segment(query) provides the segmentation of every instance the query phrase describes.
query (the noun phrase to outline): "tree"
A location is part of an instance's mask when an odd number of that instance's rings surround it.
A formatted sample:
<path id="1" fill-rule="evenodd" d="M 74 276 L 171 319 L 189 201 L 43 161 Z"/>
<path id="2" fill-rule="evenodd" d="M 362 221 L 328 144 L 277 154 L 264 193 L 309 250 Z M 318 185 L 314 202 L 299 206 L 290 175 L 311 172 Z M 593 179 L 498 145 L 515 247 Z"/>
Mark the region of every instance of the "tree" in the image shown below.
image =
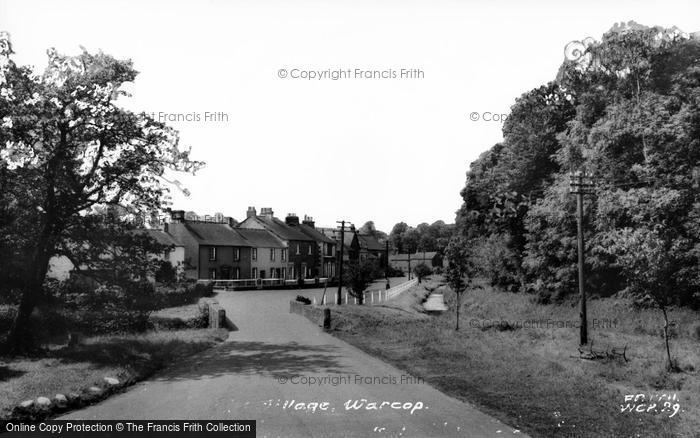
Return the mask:
<path id="1" fill-rule="evenodd" d="M 467 240 L 462 236 L 456 234 L 450 241 L 446 250 L 446 256 L 448 260 L 447 268 L 445 270 L 445 278 L 453 293 L 452 305 L 456 313 L 456 323 L 455 330 L 459 331 L 460 308 L 461 308 L 463 296 L 471 282 L 474 275 L 474 270 Z"/>
<path id="2" fill-rule="evenodd" d="M 420 263 L 414 267 L 413 271 L 418 280 L 420 284 L 424 278 L 432 274 L 432 269 L 426 265 L 427 264 L 420 262 L 422 263 Z"/>
<path id="3" fill-rule="evenodd" d="M 43 296 L 43 285 L 50 258 L 60 250 L 69 252 L 73 230 L 83 228 L 84 221 L 89 221 L 95 206 L 122 206 L 135 215 L 160 209 L 168 186 L 167 171 L 195 171 L 203 164 L 189 159 L 189 153 L 179 148 L 177 132 L 144 114 L 135 114 L 116 104 L 118 97 L 129 96 L 121 89 L 124 84 L 133 81 L 137 74 L 130 61 L 121 61 L 103 53 L 91 54 L 85 50 L 77 56 L 62 56 L 53 49 L 48 50 L 49 63 L 42 75 L 36 76 L 26 67 L 19 67 L 12 60 L 12 47 L 7 34 L 0 34 L 0 186 L 2 210 L 0 223 L 3 247 L 11 247 L 20 259 L 11 266 L 18 269 L 15 286 L 21 295 L 18 311 L 5 345 L 9 351 L 20 351 L 26 347 L 31 336 L 28 318 Z"/>
<path id="4" fill-rule="evenodd" d="M 405 222 L 401 222 L 394 225 L 389 235 L 389 239 L 392 246 L 395 252 L 399 253 L 403 253 L 405 251 L 404 246 L 404 233 L 408 230 L 408 226 Z"/>
<path id="5" fill-rule="evenodd" d="M 364 292 L 372 283 L 375 279 L 373 275 L 376 269 L 375 264 L 368 260 L 364 260 L 362 261 L 351 261 L 344 273 L 344 282 L 349 289 L 350 295 L 358 299 L 359 304 L 364 304 Z"/>
<path id="6" fill-rule="evenodd" d="M 629 283 L 629 292 L 641 302 L 655 306 L 661 310 L 664 322 L 663 328 L 668 370 L 677 370 L 677 366 L 672 360 L 669 343 L 669 328 L 668 311 L 669 307 L 677 303 L 679 268 L 682 264 L 673 256 L 678 253 L 678 248 L 674 248 L 674 243 L 670 236 L 664 236 L 658 227 L 652 230 L 646 228 L 634 229 L 629 228 L 618 231 L 612 239 L 611 250 L 617 254 L 617 260 L 622 266 Z"/>

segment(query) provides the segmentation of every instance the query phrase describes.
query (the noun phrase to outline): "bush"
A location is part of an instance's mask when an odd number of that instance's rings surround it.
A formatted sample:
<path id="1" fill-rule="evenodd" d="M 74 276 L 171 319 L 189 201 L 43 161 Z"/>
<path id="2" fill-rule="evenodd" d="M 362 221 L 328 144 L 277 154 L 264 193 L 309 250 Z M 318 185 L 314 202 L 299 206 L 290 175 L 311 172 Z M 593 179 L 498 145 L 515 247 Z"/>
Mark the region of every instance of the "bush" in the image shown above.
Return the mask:
<path id="1" fill-rule="evenodd" d="M 296 297 L 296 301 L 301 302 L 308 305 L 312 303 L 312 302 L 309 298 L 299 295 Z"/>
<path id="2" fill-rule="evenodd" d="M 386 270 L 386 275 L 389 277 L 402 277 L 405 275 L 404 271 L 400 268 L 394 267 L 393 265 L 389 265 Z"/>

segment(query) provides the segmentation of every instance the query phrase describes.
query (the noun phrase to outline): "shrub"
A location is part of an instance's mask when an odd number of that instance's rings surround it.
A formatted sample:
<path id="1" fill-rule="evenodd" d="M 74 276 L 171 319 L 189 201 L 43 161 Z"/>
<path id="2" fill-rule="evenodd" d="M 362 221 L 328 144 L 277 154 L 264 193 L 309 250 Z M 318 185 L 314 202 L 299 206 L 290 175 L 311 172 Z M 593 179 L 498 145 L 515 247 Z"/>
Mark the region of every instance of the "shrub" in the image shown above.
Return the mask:
<path id="1" fill-rule="evenodd" d="M 312 302 L 309 298 L 299 295 L 296 297 L 296 301 L 298 301 L 308 305 L 312 303 Z"/>

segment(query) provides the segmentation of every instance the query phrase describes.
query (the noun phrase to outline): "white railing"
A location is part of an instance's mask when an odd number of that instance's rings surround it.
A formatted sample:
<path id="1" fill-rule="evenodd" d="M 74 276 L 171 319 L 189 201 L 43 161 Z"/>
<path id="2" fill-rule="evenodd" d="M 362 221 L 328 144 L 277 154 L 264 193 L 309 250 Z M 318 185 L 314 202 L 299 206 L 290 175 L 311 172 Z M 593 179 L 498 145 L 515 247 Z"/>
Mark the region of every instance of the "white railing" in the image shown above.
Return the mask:
<path id="1" fill-rule="evenodd" d="M 260 287 L 289 286 L 298 285 L 298 279 L 267 278 L 259 279 L 250 278 L 252 279 L 220 279 L 206 280 L 204 279 L 198 280 L 198 283 L 208 284 L 213 283 L 215 289 L 255 288 Z M 310 279 L 304 279 L 303 283 L 306 285 L 312 285 L 317 284 L 315 277 Z M 318 286 L 322 285 L 330 279 L 327 278 L 318 278 Z"/>
<path id="2" fill-rule="evenodd" d="M 419 281 L 416 279 L 414 279 L 400 284 L 389 289 L 383 290 L 376 290 L 365 292 L 364 297 L 364 304 L 378 304 L 384 302 L 397 296 L 401 293 L 409 289 L 415 285 Z"/>

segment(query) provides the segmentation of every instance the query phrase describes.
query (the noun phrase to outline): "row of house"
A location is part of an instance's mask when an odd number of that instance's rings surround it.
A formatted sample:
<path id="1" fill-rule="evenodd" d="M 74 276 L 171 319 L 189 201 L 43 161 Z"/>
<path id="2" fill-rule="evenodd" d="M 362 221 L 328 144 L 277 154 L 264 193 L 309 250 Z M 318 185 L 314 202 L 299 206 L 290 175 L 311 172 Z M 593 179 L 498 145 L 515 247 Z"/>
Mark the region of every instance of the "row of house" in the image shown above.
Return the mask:
<path id="1" fill-rule="evenodd" d="M 168 261 L 188 278 L 198 280 L 228 280 L 251 281 L 258 285 L 266 283 L 276 285 L 300 280 L 335 279 L 340 248 L 344 261 L 357 260 L 371 260 L 386 268 L 389 264 L 408 271 L 407 254 L 389 255 L 388 243 L 381 244 L 373 235 L 358 233 L 352 226 L 343 232 L 336 228 L 316 227 L 313 217 L 305 216 L 302 221 L 294 214 L 288 214 L 283 220 L 275 216 L 272 208 L 264 208 L 258 213 L 254 207 L 249 207 L 244 220 L 239 223 L 228 217 L 200 217 L 181 210 L 171 211 L 168 220 L 164 221 L 160 229 L 143 229 L 159 243 L 170 247 L 165 253 L 157 256 Z M 50 276 L 63 280 L 68 277 L 73 267 L 67 260 L 56 258 L 51 261 Z M 410 255 L 413 266 L 423 262 L 434 267 L 442 264 L 438 254 L 432 253 L 422 253 Z"/>
<path id="2" fill-rule="evenodd" d="M 143 230 L 161 244 L 167 245 L 169 249 L 158 257 L 168 261 L 182 272 L 186 278 L 200 280 L 251 280 L 258 284 L 278 284 L 282 282 L 336 277 L 336 267 L 340 242 L 340 231 L 333 229 L 316 227 L 313 218 L 305 216 L 301 222 L 295 214 L 288 214 L 284 220 L 277 218 L 271 208 L 264 208 L 258 213 L 254 207 L 248 207 L 245 220 L 239 223 L 226 217 L 218 220 L 214 217 L 204 219 L 180 210 L 172 211 L 168 220 L 163 223 L 161 229 L 149 229 Z M 345 229 L 342 258 L 356 260 L 374 259 L 385 266 L 388 260 L 386 247 L 382 245 L 372 236 L 359 234 L 353 229 Z M 70 263 L 58 258 L 52 261 L 50 273 L 53 278 L 66 279 L 73 267 Z"/>

